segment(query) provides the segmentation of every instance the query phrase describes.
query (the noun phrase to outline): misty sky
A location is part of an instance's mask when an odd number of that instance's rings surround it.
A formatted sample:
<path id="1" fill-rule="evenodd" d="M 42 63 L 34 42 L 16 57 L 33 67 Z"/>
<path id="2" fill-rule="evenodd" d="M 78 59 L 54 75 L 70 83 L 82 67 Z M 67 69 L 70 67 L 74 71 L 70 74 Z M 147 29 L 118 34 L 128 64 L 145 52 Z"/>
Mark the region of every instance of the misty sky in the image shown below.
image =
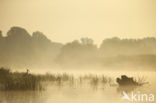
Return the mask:
<path id="1" fill-rule="evenodd" d="M 89 37 L 94 39 L 96 43 L 101 43 L 104 38 L 112 37 L 116 36 L 126 38 L 140 38 L 150 36 L 156 36 L 156 0 L 0 0 L 0 30 L 2 30 L 4 35 L 10 27 L 15 26 L 20 26 L 26 28 L 30 34 L 31 33 L 37 30 L 42 31 L 49 38 L 54 41 L 62 42 L 64 43 L 68 41 L 72 41 L 74 39 L 78 39 L 81 37 Z"/>

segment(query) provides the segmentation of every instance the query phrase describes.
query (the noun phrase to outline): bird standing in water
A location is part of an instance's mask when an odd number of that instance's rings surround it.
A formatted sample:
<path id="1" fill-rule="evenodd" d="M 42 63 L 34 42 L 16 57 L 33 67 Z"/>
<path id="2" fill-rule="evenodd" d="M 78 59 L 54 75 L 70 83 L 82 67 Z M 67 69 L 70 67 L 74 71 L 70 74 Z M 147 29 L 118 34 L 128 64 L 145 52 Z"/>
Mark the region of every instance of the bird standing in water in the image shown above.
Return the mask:
<path id="1" fill-rule="evenodd" d="M 28 75 L 29 74 L 29 70 L 28 68 L 26 74 Z"/>

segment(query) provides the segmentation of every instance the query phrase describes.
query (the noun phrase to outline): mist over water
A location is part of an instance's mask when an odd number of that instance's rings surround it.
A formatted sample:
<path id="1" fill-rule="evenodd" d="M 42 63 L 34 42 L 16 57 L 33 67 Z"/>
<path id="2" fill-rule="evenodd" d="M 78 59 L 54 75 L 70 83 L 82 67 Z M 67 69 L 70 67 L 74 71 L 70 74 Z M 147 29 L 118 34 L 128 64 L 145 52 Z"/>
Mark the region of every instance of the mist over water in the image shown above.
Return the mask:
<path id="1" fill-rule="evenodd" d="M 122 96 L 123 96 L 122 92 L 128 90 L 128 88 L 122 89 L 124 88 L 121 88 L 117 85 L 112 86 L 108 84 L 100 86 L 100 84 L 95 88 L 94 86 L 89 84 L 90 83 L 85 83 L 79 84 L 75 83 L 71 85 L 67 84 L 60 85 L 48 83 L 48 84 L 45 91 L 1 91 L 0 94 L 1 99 L 0 97 L 1 102 L 0 103 L 54 103 L 52 102 L 59 103 L 87 103 L 85 102 L 94 103 L 101 103 L 105 102 L 114 103 L 131 103 L 130 101 L 126 100 L 122 100 Z M 103 73 L 97 73 L 97 75 L 106 74 L 110 77 L 114 79 L 120 76 L 120 74 L 124 74 L 138 78 L 136 77 L 139 76 L 145 76 L 149 84 L 144 85 L 144 86 L 133 88 L 129 88 L 130 92 L 132 91 L 138 93 L 138 90 L 140 93 L 155 94 L 156 94 L 155 85 L 156 87 L 156 81 L 152 78 L 155 78 L 155 72 L 146 72 L 142 73 L 136 72 L 107 72 Z M 136 103 L 143 103 L 141 102 L 133 102 Z M 114 83 L 115 83 L 115 81 L 111 82 Z"/>
<path id="2" fill-rule="evenodd" d="M 93 39 L 87 38 L 83 38 L 80 40 L 75 40 L 66 44 L 51 41 L 41 32 L 38 31 L 33 33 L 32 35 L 27 32 L 24 28 L 18 27 L 12 27 L 8 32 L 5 37 L 0 33 L 0 67 L 10 68 L 10 71 L 2 70 L 7 75 L 4 75 L 6 81 L 4 81 L 4 86 L 7 90 L 0 90 L 0 103 L 67 103 L 102 103 L 106 102 L 111 103 L 131 103 L 127 100 L 122 100 L 123 93 L 121 92 L 125 91 L 128 93 L 134 92 L 138 93 L 156 94 L 155 86 L 156 86 L 155 74 L 156 60 L 156 38 L 153 37 L 149 38 L 149 37 L 141 39 L 121 39 L 116 37 L 103 40 L 102 44 L 98 46 L 94 43 Z M 141 86 L 137 86 L 121 87 L 118 81 L 117 83 L 117 78 L 121 78 L 122 75 L 126 75 L 129 80 L 134 81 L 132 82 L 136 84 L 140 82 L 146 83 Z M 43 90 L 39 91 L 35 88 L 40 82 L 34 80 L 41 80 L 41 84 L 44 88 Z M 3 72 L 0 80 L 3 80 Z M 3 81 L 0 85 L 0 87 L 3 87 Z M 13 83 L 10 86 L 9 83 Z M 27 85 L 23 85 L 24 82 Z M 11 88 L 13 84 L 14 88 Z"/>
<path id="3" fill-rule="evenodd" d="M 0 0 L 0 82 L 0 103 L 156 103 L 155 100 L 147 102 L 149 94 L 156 95 L 156 47 L 156 18 L 156 0 Z M 136 94 L 136 101 L 133 101 L 133 94 Z M 144 99 L 143 102 L 139 100 Z"/>

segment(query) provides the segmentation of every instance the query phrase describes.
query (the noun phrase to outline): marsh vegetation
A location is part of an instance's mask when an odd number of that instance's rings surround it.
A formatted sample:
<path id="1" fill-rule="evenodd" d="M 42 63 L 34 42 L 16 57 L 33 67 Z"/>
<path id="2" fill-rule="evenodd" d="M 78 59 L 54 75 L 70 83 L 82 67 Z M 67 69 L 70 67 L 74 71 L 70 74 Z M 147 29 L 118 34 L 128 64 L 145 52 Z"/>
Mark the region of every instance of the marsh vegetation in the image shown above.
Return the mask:
<path id="1" fill-rule="evenodd" d="M 99 75 L 95 74 L 87 74 L 76 76 L 72 75 L 74 74 L 62 73 L 58 73 L 52 74 L 48 73 L 44 74 L 33 74 L 25 72 L 11 72 L 10 69 L 8 69 L 1 67 L 0 70 L 0 90 L 45 90 L 48 85 L 59 86 L 59 87 L 68 86 L 75 87 L 75 88 L 83 85 L 83 86 L 85 85 L 89 87 L 98 88 L 98 87 L 103 88 L 107 85 L 112 86 L 117 86 L 118 84 L 115 79 L 104 75 L 104 74 Z M 134 83 L 137 84 L 141 84 L 148 83 L 144 81 L 147 79 L 143 77 L 139 77 L 135 79 Z M 127 85 L 132 85 L 132 83 L 127 80 L 128 81 L 121 81 L 127 83 Z M 142 85 L 138 85 L 136 86 L 140 86 Z M 120 83 L 119 86 L 121 86 Z"/>
<path id="2" fill-rule="evenodd" d="M 28 74 L 23 72 L 24 73 L 15 72 L 11 72 L 10 69 L 0 68 L 0 89 L 3 90 L 38 90 L 42 88 L 40 82 L 39 78 L 32 74 Z"/>
<path id="3" fill-rule="evenodd" d="M 54 102 L 58 103 L 69 102 L 74 99 L 75 100 L 76 98 L 76 103 L 80 103 L 81 98 L 83 98 L 83 100 L 88 101 L 88 96 L 92 97 L 90 102 L 93 103 L 99 99 L 99 103 L 102 103 L 102 101 L 111 101 L 106 98 L 108 94 L 110 96 L 115 95 L 113 102 L 114 100 L 119 101 L 122 91 L 128 92 L 135 91 L 142 91 L 146 90 L 146 87 L 151 87 L 147 84 L 148 85 L 139 85 L 135 86 L 129 85 L 124 86 L 120 85 L 116 82 L 116 78 L 122 76 L 116 76 L 112 77 L 111 74 L 107 75 L 103 73 L 100 74 L 92 73 L 77 75 L 70 73 L 64 73 L 66 72 L 58 73 L 54 73 L 38 74 L 23 72 L 14 72 L 9 69 L 5 68 L 0 68 L 0 103 L 29 103 L 27 102 L 34 103 L 49 103 Z M 140 84 L 145 83 L 149 80 L 144 76 L 140 77 L 142 76 L 135 77 L 136 75 L 132 76 L 128 76 L 128 74 L 126 74 L 129 78 L 134 77 L 135 82 L 139 83 Z M 124 101 L 125 102 L 118 102 L 121 103 L 128 103 Z M 58 98 L 63 98 L 61 99 Z"/>

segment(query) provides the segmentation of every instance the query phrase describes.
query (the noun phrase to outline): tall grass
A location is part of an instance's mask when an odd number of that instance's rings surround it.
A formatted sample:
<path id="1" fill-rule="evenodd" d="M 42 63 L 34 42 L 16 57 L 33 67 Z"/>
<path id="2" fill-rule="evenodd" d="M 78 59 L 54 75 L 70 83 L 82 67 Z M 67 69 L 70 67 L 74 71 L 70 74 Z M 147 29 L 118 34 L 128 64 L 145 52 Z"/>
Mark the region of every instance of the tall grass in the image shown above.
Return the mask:
<path id="1" fill-rule="evenodd" d="M 16 72 L 12 72 L 8 69 L 2 68 L 0 68 L 0 89 L 3 90 L 38 90 L 42 89 L 42 86 L 41 86 L 39 78 L 37 78 L 37 76 L 31 74 L 21 73 Z"/>
<path id="2" fill-rule="evenodd" d="M 66 86 L 74 86 L 72 87 L 79 86 L 84 86 L 89 87 L 89 84 L 91 88 L 92 87 L 96 88 L 101 87 L 99 88 L 103 87 L 108 84 L 108 85 L 112 86 L 111 85 L 115 84 L 114 80 L 111 78 L 104 75 L 97 75 L 93 74 L 83 75 L 75 77 L 72 75 L 66 73 L 62 73 L 50 74 L 49 73 L 41 75 L 36 75 L 24 72 L 11 72 L 10 69 L 4 68 L 0 68 L 0 90 L 41 90 L 45 89 L 45 86 L 51 85 L 55 85 L 59 87 Z M 139 78 L 135 81 L 140 85 L 141 85 L 145 83 L 145 78 Z"/>
<path id="3" fill-rule="evenodd" d="M 139 76 L 133 80 L 139 85 L 137 86 L 141 86 L 145 84 L 148 84 L 150 82 L 147 82 L 147 77 L 143 76 Z"/>

